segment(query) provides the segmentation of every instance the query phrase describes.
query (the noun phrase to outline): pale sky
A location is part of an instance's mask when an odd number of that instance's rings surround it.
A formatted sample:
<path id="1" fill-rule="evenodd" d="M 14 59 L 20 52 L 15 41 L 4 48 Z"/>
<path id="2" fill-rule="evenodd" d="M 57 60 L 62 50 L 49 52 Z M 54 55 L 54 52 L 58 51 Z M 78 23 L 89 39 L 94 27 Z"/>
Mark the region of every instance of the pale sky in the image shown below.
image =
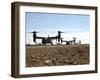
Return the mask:
<path id="1" fill-rule="evenodd" d="M 78 42 L 79 39 L 80 41 L 81 39 L 82 43 L 89 43 L 89 29 L 90 31 L 89 27 L 90 29 L 89 25 L 90 27 L 89 22 L 89 17 L 91 16 L 87 15 L 80 15 L 70 14 L 72 15 L 67 14 L 63 14 L 43 13 L 26 12 L 25 14 L 25 18 L 26 22 L 25 20 L 26 30 L 26 44 L 33 44 L 33 41 L 32 34 L 31 34 L 27 32 L 37 31 L 40 33 L 37 33 L 37 36 L 55 36 L 59 33 L 56 32 L 59 31 L 59 30 L 64 32 L 68 32 L 66 33 L 62 33 L 62 38 L 64 38 L 64 40 L 72 40 L 73 37 L 76 37 Z M 38 43 L 42 42 L 40 41 L 42 40 L 37 40 Z"/>

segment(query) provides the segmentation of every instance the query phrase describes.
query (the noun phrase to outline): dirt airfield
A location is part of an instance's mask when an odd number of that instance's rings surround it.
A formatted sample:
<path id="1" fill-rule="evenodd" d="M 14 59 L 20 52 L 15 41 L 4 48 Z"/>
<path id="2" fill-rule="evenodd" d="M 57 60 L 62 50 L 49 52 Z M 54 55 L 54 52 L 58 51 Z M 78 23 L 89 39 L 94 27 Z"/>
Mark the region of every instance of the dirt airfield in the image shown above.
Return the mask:
<path id="1" fill-rule="evenodd" d="M 57 45 L 49 46 L 51 45 L 47 46 L 26 46 L 26 67 L 33 67 L 48 66 L 54 66 L 69 65 L 80 65 L 89 64 L 89 44 L 83 44 L 79 45 Z"/>

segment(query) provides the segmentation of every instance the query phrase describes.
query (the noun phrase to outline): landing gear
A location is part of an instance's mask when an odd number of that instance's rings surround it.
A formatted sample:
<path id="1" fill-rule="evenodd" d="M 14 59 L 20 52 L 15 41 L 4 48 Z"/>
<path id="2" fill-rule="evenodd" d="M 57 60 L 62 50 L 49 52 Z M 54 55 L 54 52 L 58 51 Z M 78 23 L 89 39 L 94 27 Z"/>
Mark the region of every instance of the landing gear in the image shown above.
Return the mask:
<path id="1" fill-rule="evenodd" d="M 49 44 L 54 45 L 52 44 L 54 43 L 50 42 L 45 43 L 47 42 L 42 42 L 43 45 Z"/>

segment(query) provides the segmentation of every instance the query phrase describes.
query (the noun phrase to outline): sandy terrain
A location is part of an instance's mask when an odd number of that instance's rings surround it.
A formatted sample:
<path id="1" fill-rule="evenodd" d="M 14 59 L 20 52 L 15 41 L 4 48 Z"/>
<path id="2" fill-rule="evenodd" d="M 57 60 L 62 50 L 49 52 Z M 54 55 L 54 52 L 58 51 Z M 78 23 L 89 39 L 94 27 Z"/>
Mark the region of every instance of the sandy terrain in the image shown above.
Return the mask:
<path id="1" fill-rule="evenodd" d="M 53 46 L 55 45 L 51 46 L 26 46 L 26 67 L 31 67 L 46 66 L 53 66 L 68 65 L 77 65 L 82 64 L 80 65 L 85 64 L 89 64 L 89 45 L 87 44 L 83 44 L 79 45 L 60 45 L 56 46 L 58 45 Z"/>

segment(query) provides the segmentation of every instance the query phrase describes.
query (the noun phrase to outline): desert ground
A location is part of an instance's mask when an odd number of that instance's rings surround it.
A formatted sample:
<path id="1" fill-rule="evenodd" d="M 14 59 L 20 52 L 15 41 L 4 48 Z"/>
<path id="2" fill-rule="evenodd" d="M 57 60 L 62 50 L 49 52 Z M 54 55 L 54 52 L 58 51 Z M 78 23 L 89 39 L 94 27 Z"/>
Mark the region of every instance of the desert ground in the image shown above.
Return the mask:
<path id="1" fill-rule="evenodd" d="M 47 46 L 42 46 L 44 45 L 40 46 L 26 46 L 26 67 L 33 67 L 48 66 L 53 66 L 68 65 L 80 65 L 89 64 L 89 44 L 81 44 L 79 45 L 57 45 L 49 46 L 51 45 Z"/>

